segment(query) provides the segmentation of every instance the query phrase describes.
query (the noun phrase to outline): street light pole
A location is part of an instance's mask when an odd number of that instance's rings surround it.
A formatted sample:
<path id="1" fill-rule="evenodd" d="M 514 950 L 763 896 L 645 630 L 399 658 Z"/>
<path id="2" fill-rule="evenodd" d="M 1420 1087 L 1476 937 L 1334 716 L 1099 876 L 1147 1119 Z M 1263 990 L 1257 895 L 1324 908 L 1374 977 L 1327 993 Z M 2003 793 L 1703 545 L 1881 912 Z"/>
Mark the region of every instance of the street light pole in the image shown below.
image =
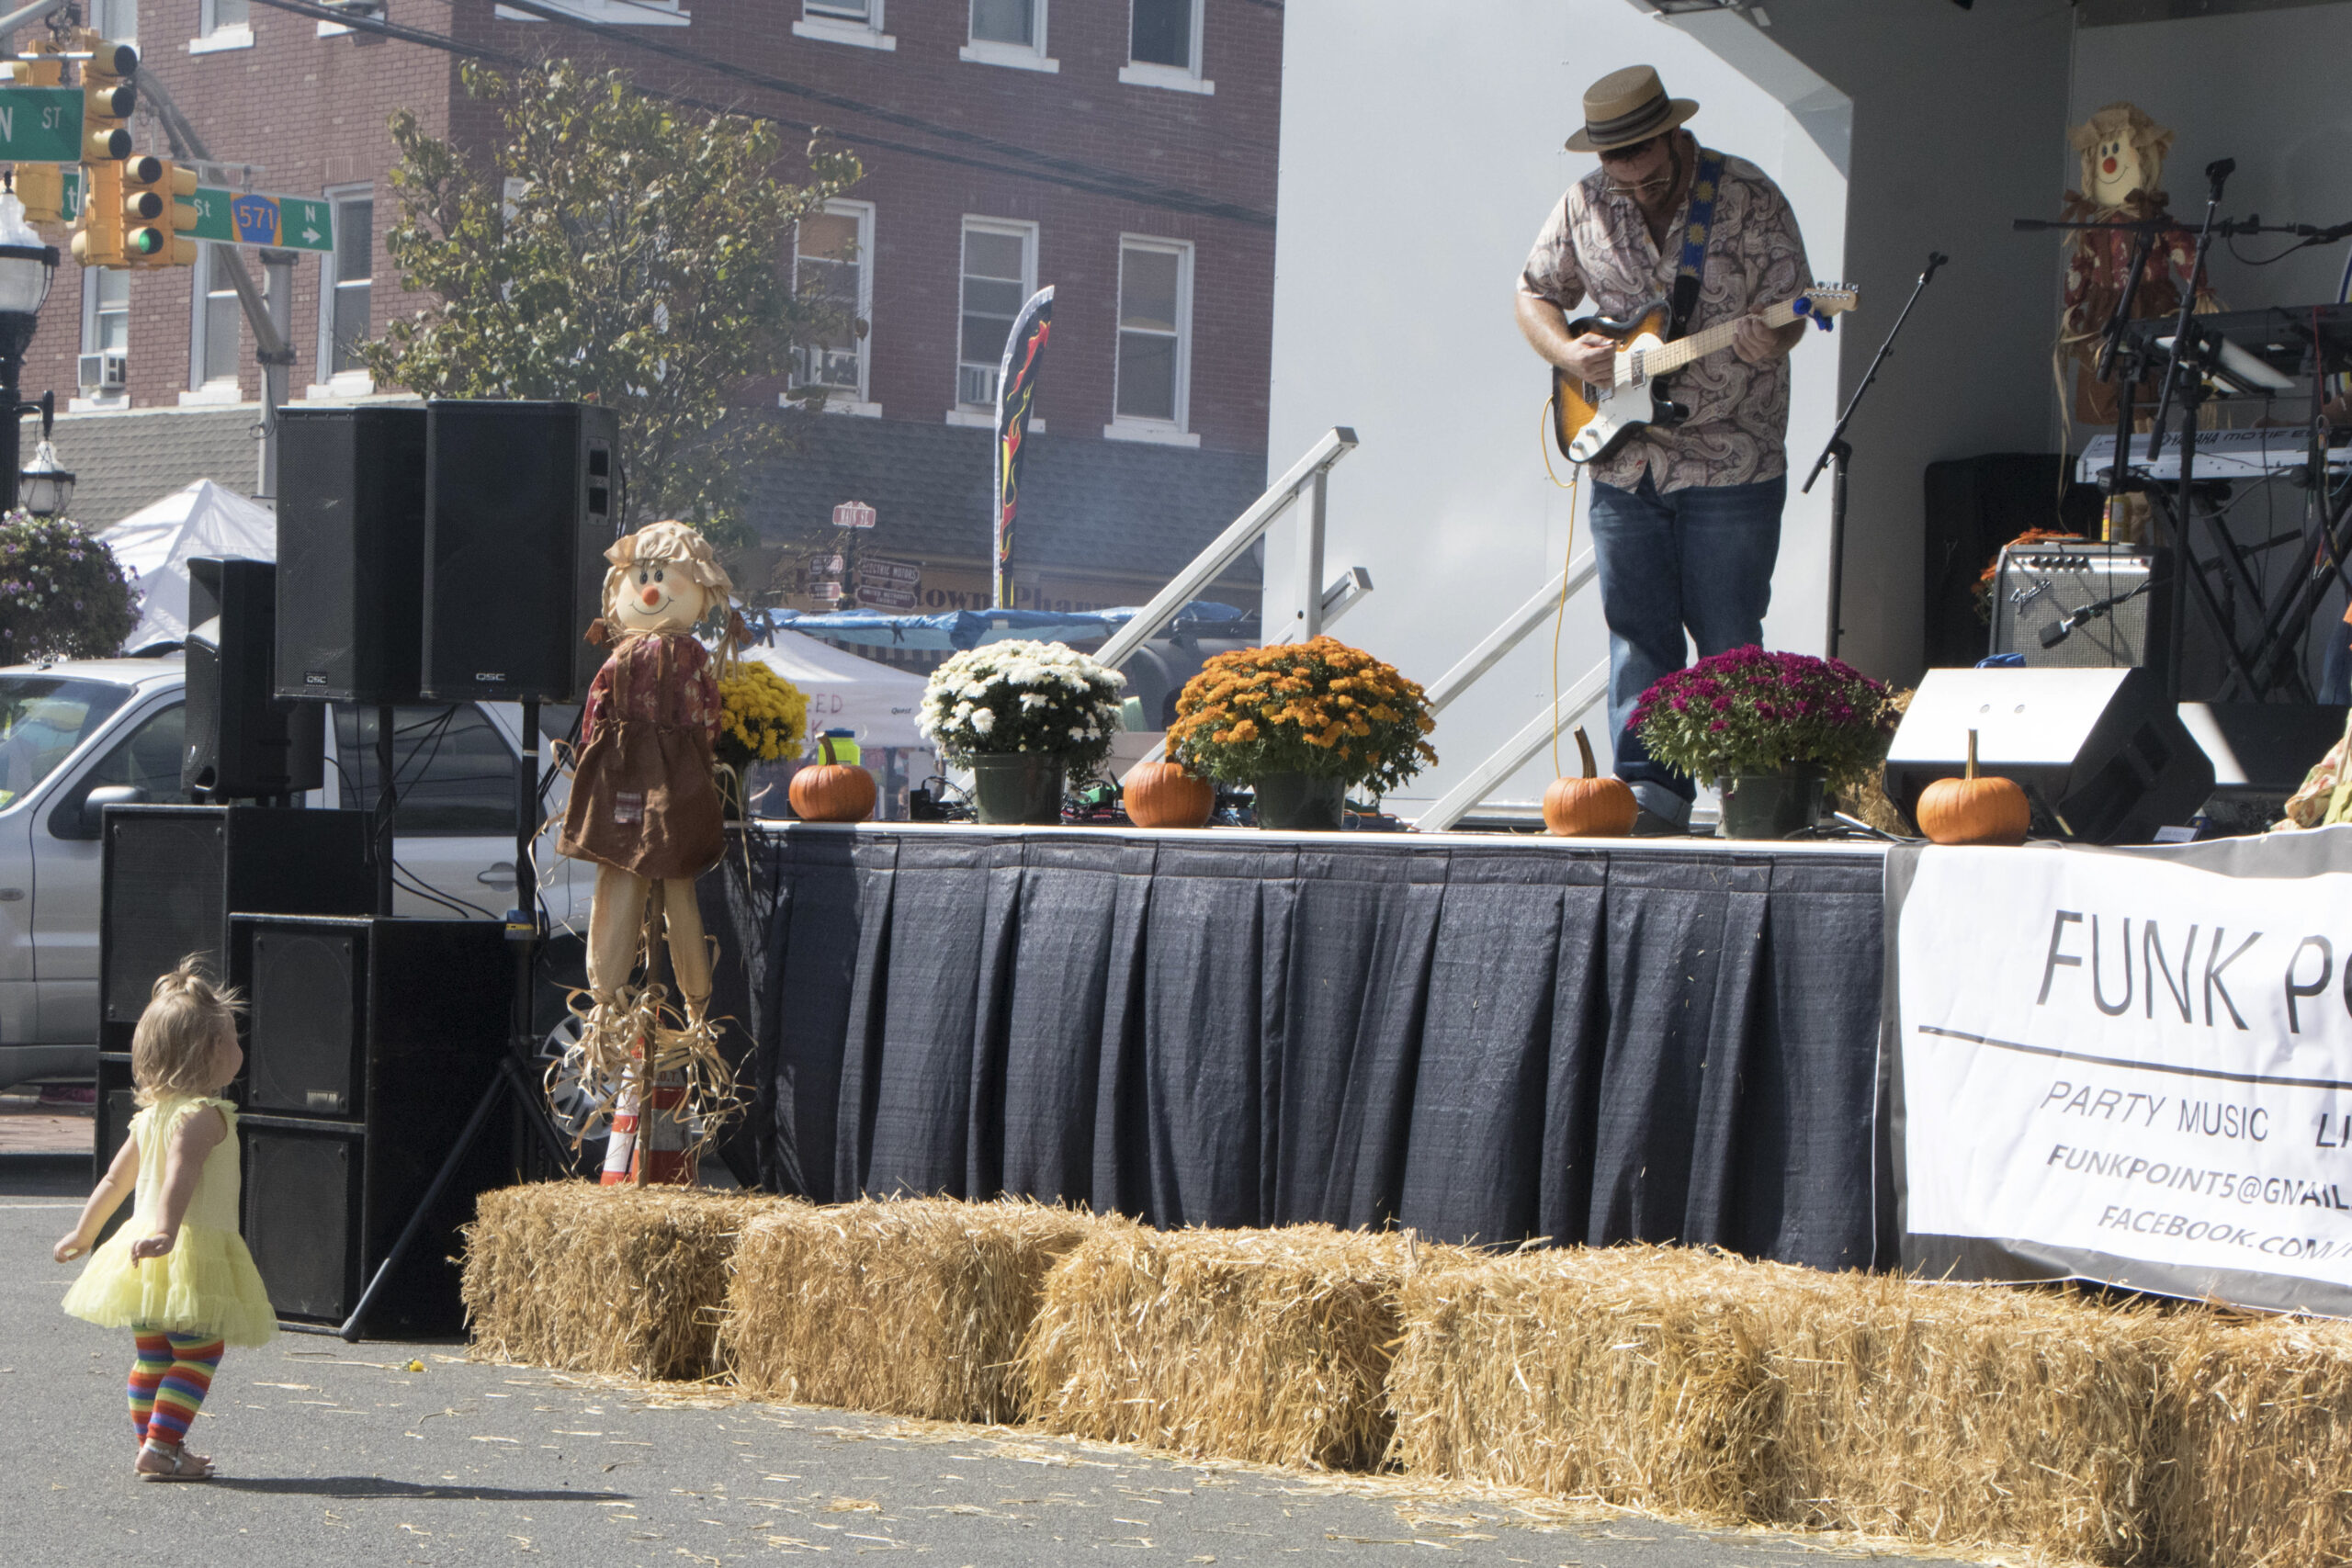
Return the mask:
<path id="1" fill-rule="evenodd" d="M 23 357 L 39 325 L 39 312 L 47 297 L 60 256 L 56 247 L 43 243 L 26 219 L 22 203 L 10 188 L 0 191 L 0 513 L 14 511 L 17 504 L 20 457 L 20 424 L 22 414 L 40 410 L 22 401 L 19 384 Z"/>

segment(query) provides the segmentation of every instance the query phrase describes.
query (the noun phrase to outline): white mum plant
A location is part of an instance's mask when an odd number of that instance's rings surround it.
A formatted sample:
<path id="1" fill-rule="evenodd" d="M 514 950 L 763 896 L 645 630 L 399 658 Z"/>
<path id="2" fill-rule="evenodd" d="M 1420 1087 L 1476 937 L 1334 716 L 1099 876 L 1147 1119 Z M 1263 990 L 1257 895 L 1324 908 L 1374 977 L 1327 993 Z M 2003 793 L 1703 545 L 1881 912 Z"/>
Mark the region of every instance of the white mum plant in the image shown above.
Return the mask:
<path id="1" fill-rule="evenodd" d="M 1061 643 L 1007 640 L 957 653 L 931 674 L 917 727 L 950 761 L 967 762 L 976 755 L 1023 752 L 1057 752 L 1069 758 L 1073 773 L 1081 774 L 1103 761 L 1119 724 L 1120 694 L 1125 677 Z"/>

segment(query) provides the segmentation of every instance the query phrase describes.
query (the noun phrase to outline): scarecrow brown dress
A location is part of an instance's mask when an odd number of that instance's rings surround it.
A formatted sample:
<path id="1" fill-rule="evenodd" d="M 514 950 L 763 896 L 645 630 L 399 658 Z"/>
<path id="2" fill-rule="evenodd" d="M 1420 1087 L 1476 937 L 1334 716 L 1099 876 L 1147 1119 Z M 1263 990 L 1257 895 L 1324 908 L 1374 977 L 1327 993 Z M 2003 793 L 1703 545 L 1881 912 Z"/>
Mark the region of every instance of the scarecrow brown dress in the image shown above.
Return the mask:
<path id="1" fill-rule="evenodd" d="M 558 849 L 568 857 L 590 859 L 649 879 L 693 878 L 718 863 L 724 852 L 723 809 L 716 781 L 713 750 L 721 719 L 718 682 L 708 652 L 691 635 L 627 634 L 593 681 L 583 716 L 582 741 Z"/>

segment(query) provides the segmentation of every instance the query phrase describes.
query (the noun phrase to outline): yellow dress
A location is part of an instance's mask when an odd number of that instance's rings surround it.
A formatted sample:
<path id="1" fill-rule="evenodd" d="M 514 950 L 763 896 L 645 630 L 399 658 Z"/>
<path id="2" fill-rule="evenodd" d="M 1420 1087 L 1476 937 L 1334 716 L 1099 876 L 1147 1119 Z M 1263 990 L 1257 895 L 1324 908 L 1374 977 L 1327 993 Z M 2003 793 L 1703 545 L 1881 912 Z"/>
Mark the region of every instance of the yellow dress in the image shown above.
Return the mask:
<path id="1" fill-rule="evenodd" d="M 260 1347 L 276 1334 L 276 1314 L 239 1229 L 240 1160 L 235 1108 L 220 1099 L 174 1094 L 138 1113 L 129 1129 L 140 1151 L 133 1216 L 96 1250 L 62 1303 L 68 1314 L 102 1326 L 218 1334 L 231 1346 Z M 212 1149 L 200 1173 L 173 1249 L 162 1257 L 133 1261 L 130 1248 L 138 1239 L 153 1234 L 162 1202 L 171 1139 L 184 1117 L 206 1108 L 218 1108 L 229 1122 L 229 1135 Z"/>

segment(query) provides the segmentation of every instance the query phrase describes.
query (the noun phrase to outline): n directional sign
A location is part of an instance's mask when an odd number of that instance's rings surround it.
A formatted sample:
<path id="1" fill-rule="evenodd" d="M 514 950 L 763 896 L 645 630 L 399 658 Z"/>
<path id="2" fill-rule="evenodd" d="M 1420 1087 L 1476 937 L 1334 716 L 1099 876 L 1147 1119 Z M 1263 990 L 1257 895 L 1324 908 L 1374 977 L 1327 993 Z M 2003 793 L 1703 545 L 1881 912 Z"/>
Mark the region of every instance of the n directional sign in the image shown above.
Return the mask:
<path id="1" fill-rule="evenodd" d="M 83 157 L 84 91 L 81 87 L 0 87 L 0 159 L 18 162 L 79 164 Z"/>
<path id="2" fill-rule="evenodd" d="M 198 186 L 194 197 L 198 220 L 187 235 L 198 240 L 244 246 L 331 253 L 334 250 L 331 204 L 323 200 L 289 195 L 231 191 L 223 187 Z"/>

